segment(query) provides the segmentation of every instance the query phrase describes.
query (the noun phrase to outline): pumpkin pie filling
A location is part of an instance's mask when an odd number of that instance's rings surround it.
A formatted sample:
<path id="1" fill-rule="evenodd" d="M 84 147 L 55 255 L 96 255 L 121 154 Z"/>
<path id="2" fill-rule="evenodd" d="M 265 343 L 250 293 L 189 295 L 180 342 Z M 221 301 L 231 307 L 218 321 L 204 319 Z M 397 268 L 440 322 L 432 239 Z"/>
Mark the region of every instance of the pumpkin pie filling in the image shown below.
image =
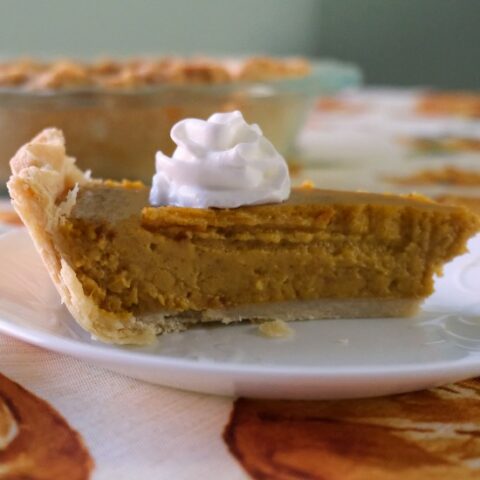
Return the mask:
<path id="1" fill-rule="evenodd" d="M 69 216 L 62 218 L 55 239 L 60 253 L 74 269 L 86 293 L 104 310 L 115 313 L 128 312 L 138 315 L 164 310 L 174 312 L 200 311 L 263 303 L 323 299 L 362 298 L 421 299 L 433 292 L 433 274 L 441 272 L 442 264 L 463 251 L 463 244 L 475 223 L 463 209 L 441 207 L 423 200 L 354 193 L 331 192 L 312 189 L 294 189 L 289 200 L 282 204 L 245 207 L 234 209 L 199 209 L 179 207 L 149 207 L 147 187 L 130 188 L 109 183 L 82 187 L 78 193 L 76 203 Z"/>

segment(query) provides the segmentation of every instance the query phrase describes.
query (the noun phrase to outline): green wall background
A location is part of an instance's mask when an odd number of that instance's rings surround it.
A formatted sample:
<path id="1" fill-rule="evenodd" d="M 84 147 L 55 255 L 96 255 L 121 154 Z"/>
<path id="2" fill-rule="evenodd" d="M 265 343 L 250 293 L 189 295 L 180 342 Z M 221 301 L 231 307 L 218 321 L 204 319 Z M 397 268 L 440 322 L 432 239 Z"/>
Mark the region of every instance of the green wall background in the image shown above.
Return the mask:
<path id="1" fill-rule="evenodd" d="M 276 54 L 298 54 L 333 57 L 358 63 L 364 69 L 367 82 L 375 84 L 406 85 L 432 85 L 447 88 L 480 88 L 480 1 L 474 0 L 80 0 L 0 0 L 0 54 L 5 56 L 24 55 L 55 55 L 96 56 L 100 54 L 125 54 L 167 52 L 182 53 L 209 52 L 221 54 L 262 52 Z"/>
<path id="2" fill-rule="evenodd" d="M 140 52 L 168 52 L 189 53 L 193 52 L 246 53 L 257 51 L 276 53 L 302 53 L 312 55 L 317 54 L 321 2 L 317 0 L 0 0 L 0 44 L 2 53 L 96 55 L 100 53 L 134 54 Z"/>
<path id="3" fill-rule="evenodd" d="M 433 85 L 445 88 L 461 88 L 480 89 L 480 0 L 324 0 L 322 4 L 319 52 L 325 55 L 352 59 L 363 67 L 367 82 L 378 84 L 409 85 Z"/>

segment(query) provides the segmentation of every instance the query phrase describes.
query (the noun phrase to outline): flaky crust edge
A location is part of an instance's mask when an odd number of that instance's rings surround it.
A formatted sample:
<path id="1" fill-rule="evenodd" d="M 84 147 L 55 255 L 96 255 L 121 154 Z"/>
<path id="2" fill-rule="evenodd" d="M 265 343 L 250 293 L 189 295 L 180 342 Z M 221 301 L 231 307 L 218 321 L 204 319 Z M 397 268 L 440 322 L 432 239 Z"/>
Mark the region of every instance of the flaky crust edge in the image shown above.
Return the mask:
<path id="1" fill-rule="evenodd" d="M 62 216 L 68 214 L 74 206 L 78 187 L 93 181 L 75 165 L 75 159 L 66 155 L 64 135 L 60 130 L 53 128 L 44 130 L 31 141 L 20 148 L 10 162 L 12 174 L 7 184 L 13 206 L 26 226 L 35 245 L 63 302 L 77 322 L 94 336 L 106 342 L 121 344 L 147 344 L 153 341 L 158 331 L 153 325 L 142 322 L 131 315 L 116 315 L 101 309 L 84 293 L 83 288 L 75 272 L 55 247 L 54 232 Z"/>

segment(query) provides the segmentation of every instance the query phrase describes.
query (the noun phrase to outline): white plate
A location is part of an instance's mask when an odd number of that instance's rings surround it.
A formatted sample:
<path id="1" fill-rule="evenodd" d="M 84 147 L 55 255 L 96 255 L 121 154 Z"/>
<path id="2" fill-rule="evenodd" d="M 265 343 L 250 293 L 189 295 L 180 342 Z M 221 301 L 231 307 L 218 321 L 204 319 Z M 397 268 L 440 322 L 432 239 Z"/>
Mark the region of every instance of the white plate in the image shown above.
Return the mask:
<path id="1" fill-rule="evenodd" d="M 254 325 L 202 328 L 160 337 L 156 345 L 146 348 L 116 347 L 99 343 L 78 327 L 68 312 L 60 303 L 59 297 L 24 229 L 0 236 L 0 331 L 38 346 L 85 360 L 91 363 L 143 380 L 163 385 L 212 394 L 286 398 L 346 398 L 396 393 L 429 387 L 480 375 L 480 236 L 470 242 L 471 253 L 452 262 L 446 269 L 445 276 L 437 282 L 436 292 L 425 304 L 421 313 L 414 319 L 359 319 L 325 320 L 293 323 L 294 337 L 287 339 L 268 339 L 261 336 Z"/>

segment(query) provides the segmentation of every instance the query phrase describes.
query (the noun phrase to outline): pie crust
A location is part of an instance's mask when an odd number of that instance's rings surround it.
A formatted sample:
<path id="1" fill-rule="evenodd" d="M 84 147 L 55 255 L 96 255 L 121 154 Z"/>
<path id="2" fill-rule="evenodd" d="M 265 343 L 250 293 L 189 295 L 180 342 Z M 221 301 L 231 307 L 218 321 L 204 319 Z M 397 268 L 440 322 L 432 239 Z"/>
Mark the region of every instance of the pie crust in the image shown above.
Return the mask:
<path id="1" fill-rule="evenodd" d="M 103 90 L 134 89 L 149 86 L 170 84 L 175 85 L 194 84 L 227 84 L 237 82 L 248 82 L 267 81 L 306 76 L 311 72 L 310 62 L 303 58 L 247 57 L 243 59 L 219 59 L 204 57 L 183 58 L 179 57 L 158 57 L 160 58 L 102 59 L 91 62 L 82 62 L 66 59 L 46 62 L 30 59 L 22 59 L 0 63 L 0 86 L 25 89 L 35 91 L 95 88 Z"/>

